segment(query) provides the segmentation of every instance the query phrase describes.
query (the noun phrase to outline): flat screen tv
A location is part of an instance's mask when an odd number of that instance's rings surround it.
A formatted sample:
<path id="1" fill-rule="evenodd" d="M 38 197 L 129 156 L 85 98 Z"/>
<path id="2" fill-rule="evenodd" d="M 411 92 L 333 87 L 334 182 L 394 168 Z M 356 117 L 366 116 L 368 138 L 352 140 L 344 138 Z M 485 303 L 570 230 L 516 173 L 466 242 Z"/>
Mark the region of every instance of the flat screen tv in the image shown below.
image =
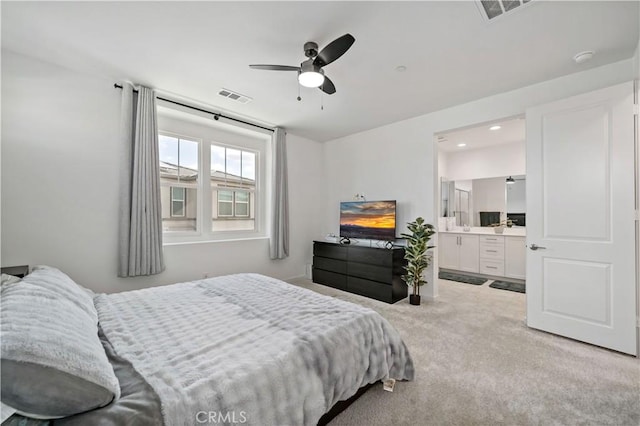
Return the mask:
<path id="1" fill-rule="evenodd" d="M 340 236 L 344 238 L 354 238 L 393 241 L 396 237 L 396 200 L 390 201 L 366 201 L 344 202 L 340 202 Z"/>

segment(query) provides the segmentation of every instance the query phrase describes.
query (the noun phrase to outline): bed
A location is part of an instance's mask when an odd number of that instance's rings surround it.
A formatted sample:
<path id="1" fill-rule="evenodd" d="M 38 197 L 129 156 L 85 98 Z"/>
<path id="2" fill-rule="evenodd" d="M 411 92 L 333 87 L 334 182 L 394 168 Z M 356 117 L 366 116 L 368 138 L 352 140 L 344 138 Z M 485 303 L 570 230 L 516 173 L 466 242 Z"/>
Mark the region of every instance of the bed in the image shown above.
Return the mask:
<path id="1" fill-rule="evenodd" d="M 92 294 L 55 268 L 38 267 L 21 281 L 2 285 L 2 402 L 34 417 L 43 417 L 57 425 L 151 425 L 228 424 L 269 425 L 316 425 L 337 404 L 352 397 L 368 385 L 386 379 L 413 380 L 414 368 L 408 350 L 396 330 L 375 311 L 257 274 L 240 274 L 113 294 Z M 63 388 L 72 394 L 69 401 L 50 401 L 60 397 L 54 390 Z M 90 395 L 92 401 L 76 401 Z M 40 340 L 46 344 L 33 345 L 33 340 Z M 29 312 L 21 312 L 28 304 Z"/>

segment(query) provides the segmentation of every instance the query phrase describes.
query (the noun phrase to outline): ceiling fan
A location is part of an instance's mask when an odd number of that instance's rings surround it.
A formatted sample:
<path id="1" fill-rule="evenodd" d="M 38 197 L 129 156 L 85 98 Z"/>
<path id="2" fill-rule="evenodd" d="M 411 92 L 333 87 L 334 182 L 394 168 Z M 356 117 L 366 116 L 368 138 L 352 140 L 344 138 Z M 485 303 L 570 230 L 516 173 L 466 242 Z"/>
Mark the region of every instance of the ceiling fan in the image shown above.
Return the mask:
<path id="1" fill-rule="evenodd" d="M 332 94 L 336 92 L 335 86 L 331 80 L 324 75 L 323 67 L 333 62 L 342 56 L 352 45 L 356 39 L 350 34 L 346 34 L 331 42 L 323 49 L 319 52 L 317 43 L 313 42 L 308 42 L 304 44 L 304 49 L 305 55 L 308 59 L 301 63 L 300 67 L 294 66 L 255 64 L 249 65 L 251 69 L 278 71 L 298 71 L 298 80 L 301 85 L 312 88 L 317 87 L 325 93 Z"/>

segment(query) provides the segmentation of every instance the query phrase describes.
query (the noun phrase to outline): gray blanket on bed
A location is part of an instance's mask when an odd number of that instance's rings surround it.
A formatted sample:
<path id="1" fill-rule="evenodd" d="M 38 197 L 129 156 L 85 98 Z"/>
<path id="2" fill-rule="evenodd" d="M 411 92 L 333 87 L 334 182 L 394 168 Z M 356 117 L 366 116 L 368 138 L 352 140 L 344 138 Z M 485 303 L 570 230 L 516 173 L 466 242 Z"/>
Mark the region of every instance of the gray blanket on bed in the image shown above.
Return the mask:
<path id="1" fill-rule="evenodd" d="M 315 425 L 320 417 L 338 401 L 350 398 L 361 386 L 386 378 L 413 380 L 414 368 L 409 353 L 396 330 L 376 312 L 364 307 L 325 296 L 270 278 L 255 274 L 240 274 L 168 286 L 96 297 L 95 303 L 103 331 L 117 354 L 128 361 L 152 387 L 160 399 L 165 425 L 214 423 L 221 424 L 241 423 L 258 425 Z"/>

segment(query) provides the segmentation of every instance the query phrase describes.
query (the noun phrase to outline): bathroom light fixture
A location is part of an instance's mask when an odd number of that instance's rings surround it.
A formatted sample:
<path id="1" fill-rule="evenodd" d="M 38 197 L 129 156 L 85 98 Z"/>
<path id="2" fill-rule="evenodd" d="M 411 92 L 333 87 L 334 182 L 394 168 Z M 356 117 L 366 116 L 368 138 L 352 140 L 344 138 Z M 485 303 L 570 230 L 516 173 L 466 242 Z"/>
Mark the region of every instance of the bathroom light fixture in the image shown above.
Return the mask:
<path id="1" fill-rule="evenodd" d="M 515 178 L 514 180 L 512 176 L 508 176 L 510 177 L 506 178 L 506 184 L 514 184 L 515 182 Z"/>
<path id="2" fill-rule="evenodd" d="M 321 86 L 324 82 L 324 71 L 318 66 L 313 64 L 312 60 L 309 60 L 302 63 L 300 71 L 298 77 L 299 83 L 303 86 L 307 87 L 314 88 Z"/>
<path id="3" fill-rule="evenodd" d="M 460 143 L 456 145 L 459 147 L 465 147 L 466 145 L 466 143 Z"/>
<path id="4" fill-rule="evenodd" d="M 496 125 L 492 126 L 488 129 L 491 130 L 497 130 L 501 129 L 501 126 L 499 125 Z"/>

